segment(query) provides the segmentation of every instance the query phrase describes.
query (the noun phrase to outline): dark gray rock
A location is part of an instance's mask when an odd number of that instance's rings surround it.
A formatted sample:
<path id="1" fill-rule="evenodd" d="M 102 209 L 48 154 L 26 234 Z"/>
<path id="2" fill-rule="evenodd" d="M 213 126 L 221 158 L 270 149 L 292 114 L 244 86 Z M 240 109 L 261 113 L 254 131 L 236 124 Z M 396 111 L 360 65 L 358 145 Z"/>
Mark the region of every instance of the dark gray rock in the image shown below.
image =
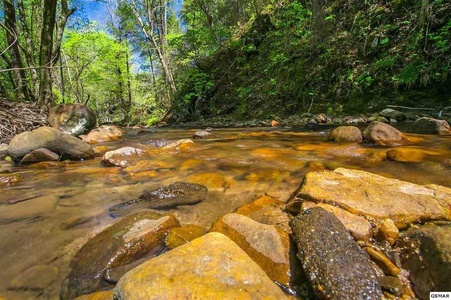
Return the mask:
<path id="1" fill-rule="evenodd" d="M 360 248 L 341 222 L 332 214 L 319 207 L 314 207 L 305 211 L 293 219 L 290 223 L 298 250 L 298 256 L 302 263 L 305 272 L 308 276 L 317 297 L 321 299 L 380 299 L 383 294 L 379 285 L 376 271 L 367 253 Z"/>
<path id="2" fill-rule="evenodd" d="M 427 225 L 419 228 L 411 228 L 403 234 L 400 240 L 399 246 L 403 251 L 401 256 L 403 268 L 407 269 L 410 274 L 410 279 L 413 284 L 414 293 L 421 299 L 429 299 L 429 291 L 451 291 L 451 225 L 443 226 Z"/>
<path id="3" fill-rule="evenodd" d="M 49 127 L 41 127 L 29 132 L 25 132 L 15 136 L 10 142 L 8 150 L 9 154 L 14 161 L 17 162 L 27 154 L 39 148 L 45 148 L 59 155 L 64 159 L 66 158 L 71 159 L 89 159 L 94 157 L 94 153 L 93 149 L 90 145 L 71 135 L 62 132 L 56 129 Z"/>
<path id="4" fill-rule="evenodd" d="M 181 205 L 190 205 L 198 203 L 206 199 L 208 190 L 205 186 L 198 184 L 182 182 L 176 182 L 166 187 L 162 187 L 152 191 L 143 194 L 138 199 L 134 199 L 118 205 L 111 207 L 109 211 L 112 217 L 116 217 L 122 215 L 135 209 L 145 208 L 148 209 L 169 209 Z"/>
<path id="5" fill-rule="evenodd" d="M 395 110 L 387 108 L 380 112 L 379 115 L 380 115 L 388 119 L 393 119 L 399 122 L 405 121 L 407 118 L 406 114 L 402 112 Z"/>
<path id="6" fill-rule="evenodd" d="M 88 294 L 100 290 L 111 289 L 121 276 L 141 262 L 143 262 L 143 258 L 151 258 L 159 254 L 164 249 L 166 236 L 171 228 L 181 226 L 173 215 L 161 215 L 149 212 L 145 212 L 129 216 L 103 231 L 85 244 L 77 253 L 71 263 L 71 272 L 66 279 L 63 284 L 60 295 L 61 299 L 72 299 L 84 294 Z"/>
<path id="7" fill-rule="evenodd" d="M 418 119 L 410 125 L 406 132 L 411 133 L 428 134 L 451 135 L 451 130 L 450 126 L 446 120 L 439 120 L 431 118 L 423 117 Z"/>

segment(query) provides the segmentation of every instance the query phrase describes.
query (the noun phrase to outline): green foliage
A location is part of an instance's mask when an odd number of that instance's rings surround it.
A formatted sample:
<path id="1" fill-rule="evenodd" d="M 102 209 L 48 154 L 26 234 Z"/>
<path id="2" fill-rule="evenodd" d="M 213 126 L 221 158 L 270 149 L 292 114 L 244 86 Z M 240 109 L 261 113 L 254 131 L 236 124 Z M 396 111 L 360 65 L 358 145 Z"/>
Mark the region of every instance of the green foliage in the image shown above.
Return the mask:
<path id="1" fill-rule="evenodd" d="M 126 114 L 123 110 L 127 110 L 126 101 L 127 92 L 126 89 L 127 82 L 126 73 L 127 59 L 130 55 L 129 51 L 125 45 L 115 40 L 106 33 L 89 29 L 84 31 L 67 31 L 65 39 L 62 48 L 65 61 L 67 67 L 64 70 L 69 80 L 65 90 L 65 101 L 69 103 L 68 99 L 74 99 L 78 102 L 84 103 L 89 98 L 90 106 L 95 108 L 101 122 L 109 120 L 108 114 L 116 112 L 124 118 Z"/>
<path id="2" fill-rule="evenodd" d="M 231 113 L 243 117 L 259 114 L 270 116 L 306 112 L 313 103 L 312 111 L 341 113 L 365 110 L 368 106 L 375 107 L 396 99 L 404 104 L 407 94 L 425 90 L 450 93 L 449 64 L 451 60 L 451 5 L 449 1 L 437 0 L 414 2 L 408 0 L 386 1 L 328 1 L 322 11 L 315 11 L 311 6 L 292 0 L 263 16 L 255 16 L 246 30 L 237 38 L 231 35 L 228 42 L 198 58 L 198 64 L 214 83 L 215 88 L 207 99 L 209 107 L 222 113 Z M 194 85 L 188 78 L 184 84 Z"/>

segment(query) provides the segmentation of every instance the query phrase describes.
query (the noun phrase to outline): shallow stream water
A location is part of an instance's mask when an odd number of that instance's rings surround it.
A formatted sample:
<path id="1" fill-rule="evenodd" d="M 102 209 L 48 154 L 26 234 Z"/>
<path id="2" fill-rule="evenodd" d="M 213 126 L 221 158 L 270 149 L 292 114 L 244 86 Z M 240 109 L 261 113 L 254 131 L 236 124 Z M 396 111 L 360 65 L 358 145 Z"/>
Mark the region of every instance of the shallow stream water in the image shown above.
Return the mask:
<path id="1" fill-rule="evenodd" d="M 17 167 L 6 161 L 0 162 L 0 175 L 20 174 L 20 182 L 0 186 L 0 299 L 58 299 L 59 291 L 62 282 L 69 272 L 69 264 L 78 249 L 92 237 L 118 220 L 110 217 L 108 210 L 111 206 L 139 197 L 143 192 L 178 181 L 194 182 L 205 185 L 209 190 L 207 199 L 195 205 L 179 207 L 168 211 L 176 216 L 183 225 L 196 224 L 208 229 L 217 218 L 265 194 L 285 200 L 299 187 L 306 172 L 341 167 L 362 170 L 419 184 L 436 184 L 451 187 L 451 138 L 429 135 L 407 135 L 413 141 L 407 148 L 417 149 L 427 154 L 413 162 L 399 162 L 382 159 L 387 148 L 361 144 L 338 144 L 326 142 L 327 132 L 305 132 L 289 129 L 256 128 L 250 129 L 213 129 L 211 138 L 194 140 L 194 146 L 155 151 L 145 172 L 127 172 L 121 167 L 101 166 L 100 156 L 92 160 L 77 162 L 72 161 L 58 167 Z M 128 130 L 123 140 L 95 145 L 114 149 L 127 146 L 147 149 L 162 139 L 170 142 L 192 137 L 195 130 L 183 129 L 146 129 L 142 130 Z"/>

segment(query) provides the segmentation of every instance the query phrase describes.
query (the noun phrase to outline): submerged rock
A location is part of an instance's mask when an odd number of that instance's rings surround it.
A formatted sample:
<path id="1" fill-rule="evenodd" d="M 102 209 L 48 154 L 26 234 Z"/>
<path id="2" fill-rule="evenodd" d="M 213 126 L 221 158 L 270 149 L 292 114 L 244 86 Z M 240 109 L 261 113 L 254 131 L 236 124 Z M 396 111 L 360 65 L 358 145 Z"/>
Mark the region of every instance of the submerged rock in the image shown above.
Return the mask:
<path id="1" fill-rule="evenodd" d="M 394 161 L 405 162 L 422 162 L 429 158 L 434 156 L 438 156 L 440 153 L 434 151 L 423 149 L 416 147 L 415 148 L 411 147 L 398 147 L 391 149 L 386 152 L 387 159 Z"/>
<path id="2" fill-rule="evenodd" d="M 431 118 L 423 117 L 416 120 L 411 124 L 407 130 L 408 133 L 429 134 L 451 135 L 451 128 L 446 120 L 439 120 Z"/>
<path id="3" fill-rule="evenodd" d="M 204 139 L 210 136 L 211 134 L 212 133 L 206 130 L 198 130 L 193 134 L 193 138 L 196 139 Z"/>
<path id="4" fill-rule="evenodd" d="M 146 193 L 142 194 L 138 199 L 134 199 L 114 206 L 109 209 L 111 217 L 116 217 L 119 215 L 132 210 L 141 208 L 152 209 L 168 209 L 173 208 L 179 205 L 190 205 L 198 203 L 206 199 L 209 190 L 204 186 L 199 184 L 182 182 L 178 181 L 166 187 L 162 187 Z"/>
<path id="5" fill-rule="evenodd" d="M 309 200 L 317 203 L 324 202 L 340 207 L 354 214 L 362 216 L 377 223 L 381 224 L 387 219 L 392 219 L 396 226 L 401 229 L 421 220 L 451 220 L 451 188 L 434 185 L 423 186 L 362 171 L 339 168 L 333 171 L 320 171 L 307 173 L 300 187 L 291 201 L 300 201 Z"/>
<path id="6" fill-rule="evenodd" d="M 143 261 L 140 259 L 152 257 L 159 254 L 164 248 L 165 244 L 165 239 L 169 230 L 180 225 L 173 215 L 162 216 L 154 213 L 146 212 L 133 215 L 126 218 L 103 231 L 85 244 L 77 253 L 71 263 L 72 270 L 63 284 L 61 292 L 61 299 L 72 299 L 80 295 L 92 293 L 96 291 L 108 289 L 124 274 L 138 263 Z"/>
<path id="7" fill-rule="evenodd" d="M 298 256 L 318 298 L 323 299 L 381 299 L 382 293 L 378 283 L 376 271 L 369 257 L 357 244 L 340 221 L 332 214 L 319 207 L 314 207 L 305 211 L 293 219 L 290 223 L 298 249 Z"/>
<path id="8" fill-rule="evenodd" d="M 210 233 L 148 261 L 129 272 L 121 278 L 115 289 L 115 299 L 121 300 L 144 299 L 150 300 L 155 299 L 287 299 L 287 297 L 277 285 L 271 281 L 262 269 L 239 247 L 232 241 L 221 233 Z"/>
<path id="9" fill-rule="evenodd" d="M 383 146 L 390 146 L 404 144 L 408 142 L 408 141 L 399 130 L 387 124 L 381 122 L 373 121 L 363 132 L 363 136 L 368 142 Z"/>
<path id="10" fill-rule="evenodd" d="M 412 228 L 405 232 L 400 240 L 399 247 L 403 249 L 401 257 L 402 259 L 402 266 L 409 271 L 410 275 L 409 277 L 413 284 L 414 291 L 420 299 L 429 299 L 429 291 L 450 291 L 451 285 L 451 225 L 439 226 L 431 225 L 427 225 L 419 228 Z"/>
<path id="11" fill-rule="evenodd" d="M 131 162 L 136 160 L 139 156 L 145 152 L 144 150 L 138 148 L 130 147 L 124 147 L 122 148 L 106 152 L 101 159 L 101 163 L 104 165 L 117 166 L 124 167 L 128 166 Z"/>
<path id="12" fill-rule="evenodd" d="M 243 249 L 266 273 L 273 280 L 287 287 L 290 285 L 291 276 L 289 255 L 290 249 L 289 237 L 287 233 L 271 225 L 267 225 L 259 223 L 245 216 L 235 213 L 224 215 L 213 226 L 210 231 L 219 232 L 227 236 Z"/>
<path id="13" fill-rule="evenodd" d="M 94 157 L 94 152 L 91 146 L 75 137 L 50 127 L 41 127 L 29 132 L 25 132 L 15 136 L 11 141 L 9 145 L 8 151 L 12 159 L 17 162 L 27 154 L 39 148 L 45 148 L 55 153 L 59 154 L 62 158 L 77 159 L 89 159 Z"/>
<path id="14" fill-rule="evenodd" d="M 86 133 L 93 129 L 96 124 L 97 120 L 95 115 L 90 108 L 82 104 L 62 104 L 49 110 L 49 115 L 48 120 L 50 125 L 54 128 L 71 135 L 78 136 Z"/>

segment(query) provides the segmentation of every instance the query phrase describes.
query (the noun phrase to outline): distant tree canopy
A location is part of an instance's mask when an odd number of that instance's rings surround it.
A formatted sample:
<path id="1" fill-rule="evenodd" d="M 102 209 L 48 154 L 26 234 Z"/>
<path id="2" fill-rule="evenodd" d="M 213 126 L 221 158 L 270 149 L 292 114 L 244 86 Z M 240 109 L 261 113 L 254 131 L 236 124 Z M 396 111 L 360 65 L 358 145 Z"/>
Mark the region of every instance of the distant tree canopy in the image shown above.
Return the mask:
<path id="1" fill-rule="evenodd" d="M 387 103 L 420 105 L 419 99 L 426 94 L 440 105 L 451 99 L 449 70 L 451 63 L 451 2 L 443 0 L 352 1 L 258 0 L 135 0 L 99 0 L 106 10 L 106 28 L 87 21 L 77 23 L 65 30 L 68 19 L 86 20 L 82 2 L 78 0 L 2 0 L 0 7 L 5 13 L 0 16 L 0 93 L 9 98 L 50 106 L 62 102 L 85 102 L 96 111 L 101 122 L 115 122 L 121 124 L 150 124 L 171 116 L 176 120 L 186 120 L 232 113 L 237 117 L 271 117 L 275 115 L 294 114 L 312 110 L 334 113 L 357 111 Z"/>

